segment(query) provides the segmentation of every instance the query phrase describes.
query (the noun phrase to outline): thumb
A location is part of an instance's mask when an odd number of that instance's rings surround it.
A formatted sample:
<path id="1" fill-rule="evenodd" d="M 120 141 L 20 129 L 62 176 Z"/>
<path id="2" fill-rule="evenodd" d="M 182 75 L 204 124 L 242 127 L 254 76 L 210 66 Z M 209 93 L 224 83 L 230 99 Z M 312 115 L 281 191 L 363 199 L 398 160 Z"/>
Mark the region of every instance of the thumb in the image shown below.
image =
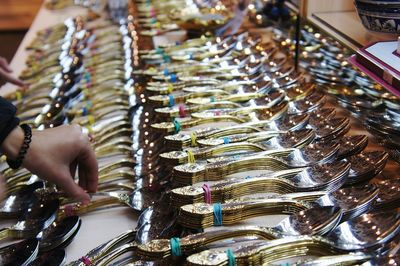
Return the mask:
<path id="1" fill-rule="evenodd" d="M 60 189 L 64 191 L 68 196 L 84 204 L 86 204 L 90 202 L 90 198 L 88 194 L 77 184 L 75 182 L 70 173 L 69 168 L 67 171 L 67 169 L 58 174 L 62 176 L 58 176 L 60 177 L 56 179 L 56 185 L 60 187 Z"/>

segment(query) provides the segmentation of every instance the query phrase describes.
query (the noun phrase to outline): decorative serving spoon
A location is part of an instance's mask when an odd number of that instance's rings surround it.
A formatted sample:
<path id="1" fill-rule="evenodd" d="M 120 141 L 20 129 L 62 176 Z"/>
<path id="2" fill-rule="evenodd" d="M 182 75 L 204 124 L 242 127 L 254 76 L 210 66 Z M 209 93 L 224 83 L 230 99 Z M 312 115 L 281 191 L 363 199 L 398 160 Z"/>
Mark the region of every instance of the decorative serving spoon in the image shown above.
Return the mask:
<path id="1" fill-rule="evenodd" d="M 264 227 L 250 226 L 231 228 L 221 229 L 187 236 L 179 240 L 182 254 L 187 255 L 191 254 L 197 251 L 202 247 L 208 244 L 221 240 L 229 238 L 253 235 L 269 240 L 279 238 L 283 236 L 298 235 L 313 235 L 321 233 L 325 233 L 331 229 L 337 224 L 341 217 L 340 209 L 335 207 L 314 207 L 289 216 L 280 222 L 277 226 L 270 228 Z M 171 241 L 168 239 L 156 239 L 144 244 L 139 245 L 137 252 L 139 256 L 148 260 L 155 260 L 167 258 L 171 256 Z"/>

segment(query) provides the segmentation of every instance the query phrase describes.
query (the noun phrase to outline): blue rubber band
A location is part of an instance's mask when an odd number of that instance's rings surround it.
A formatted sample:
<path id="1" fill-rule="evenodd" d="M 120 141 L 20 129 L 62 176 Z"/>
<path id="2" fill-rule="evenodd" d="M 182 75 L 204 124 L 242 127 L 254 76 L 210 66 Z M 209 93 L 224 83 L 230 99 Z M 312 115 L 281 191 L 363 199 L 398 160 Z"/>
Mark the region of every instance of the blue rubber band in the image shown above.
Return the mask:
<path id="1" fill-rule="evenodd" d="M 210 98 L 210 102 L 215 102 L 216 100 L 215 96 L 211 96 Z"/>
<path id="2" fill-rule="evenodd" d="M 179 46 L 177 45 L 181 45 L 181 42 L 180 41 L 176 41 L 175 44 L 175 45 Z"/>
<path id="3" fill-rule="evenodd" d="M 228 258 L 228 266 L 236 266 L 236 259 L 234 254 L 232 250 L 230 249 L 229 249 L 225 251 L 227 252 L 226 253 Z"/>
<path id="4" fill-rule="evenodd" d="M 181 248 L 180 243 L 180 239 L 175 237 L 170 239 L 171 251 L 172 256 L 179 257 L 177 256 L 182 256 Z"/>
<path id="5" fill-rule="evenodd" d="M 169 95 L 169 106 L 171 107 L 175 105 L 175 100 L 173 95 Z"/>
<path id="6" fill-rule="evenodd" d="M 82 110 L 82 115 L 85 116 L 88 114 L 88 109 L 85 107 L 83 107 Z"/>
<path id="7" fill-rule="evenodd" d="M 174 83 L 177 82 L 177 75 L 173 73 L 173 74 L 170 75 L 170 82 Z"/>
<path id="8" fill-rule="evenodd" d="M 178 122 L 175 118 L 173 121 L 175 128 L 175 133 L 179 133 L 181 129 L 181 124 L 180 126 L 179 120 Z"/>
<path id="9" fill-rule="evenodd" d="M 248 176 L 245 177 L 245 179 L 251 179 L 252 177 L 248 175 Z"/>
<path id="10" fill-rule="evenodd" d="M 193 60 L 193 54 L 191 54 L 193 53 L 189 54 L 189 60 Z"/>
<path id="11" fill-rule="evenodd" d="M 222 207 L 221 203 L 215 203 L 214 205 L 213 203 L 214 217 L 214 225 L 217 226 L 222 226 L 223 224 Z"/>
<path id="12" fill-rule="evenodd" d="M 224 137 L 223 140 L 224 144 L 229 144 L 230 143 L 230 139 L 228 137 Z"/>
<path id="13" fill-rule="evenodd" d="M 168 76 L 170 74 L 168 68 L 166 68 L 166 70 L 165 68 L 163 72 L 164 76 Z"/>

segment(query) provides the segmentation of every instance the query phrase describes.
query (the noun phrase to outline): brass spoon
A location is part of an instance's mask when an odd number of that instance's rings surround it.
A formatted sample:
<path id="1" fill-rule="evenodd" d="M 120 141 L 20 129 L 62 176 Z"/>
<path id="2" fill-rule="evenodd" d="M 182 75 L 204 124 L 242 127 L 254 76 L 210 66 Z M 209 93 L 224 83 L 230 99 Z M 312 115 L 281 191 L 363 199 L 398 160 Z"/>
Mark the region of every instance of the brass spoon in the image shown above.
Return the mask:
<path id="1" fill-rule="evenodd" d="M 269 240 L 292 235 L 312 235 L 324 232 L 326 228 L 332 228 L 339 220 L 341 216 L 340 208 L 332 207 L 315 207 L 292 215 L 284 219 L 275 227 L 270 228 L 253 226 L 248 226 L 236 228 L 230 228 L 215 230 L 208 232 L 190 235 L 180 239 L 180 245 L 182 254 L 186 255 L 193 254 L 205 245 L 212 243 L 219 240 L 235 237 L 254 235 Z M 171 245 L 169 239 L 156 239 L 144 244 L 139 245 L 137 251 L 139 256 L 147 260 L 152 260 L 165 259 L 171 256 Z"/>

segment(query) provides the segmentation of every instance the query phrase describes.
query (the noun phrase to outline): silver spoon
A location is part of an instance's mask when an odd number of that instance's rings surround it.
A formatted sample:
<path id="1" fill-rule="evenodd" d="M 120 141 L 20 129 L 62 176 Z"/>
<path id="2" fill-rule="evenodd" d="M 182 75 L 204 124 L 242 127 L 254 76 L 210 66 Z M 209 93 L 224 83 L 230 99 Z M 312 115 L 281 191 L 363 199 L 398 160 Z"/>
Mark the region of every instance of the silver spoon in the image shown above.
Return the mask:
<path id="1" fill-rule="evenodd" d="M 293 193 L 281 195 L 274 196 L 270 196 L 267 198 L 289 198 L 289 199 L 305 201 L 322 206 L 335 206 L 340 207 L 343 213 L 342 220 L 343 221 L 349 220 L 362 214 L 368 211 L 374 202 L 378 195 L 379 189 L 374 185 L 366 185 L 361 187 L 349 187 L 343 188 L 329 192 L 323 191 L 307 192 Z"/>
<path id="2" fill-rule="evenodd" d="M 276 226 L 271 228 L 254 226 L 249 226 L 234 228 L 228 228 L 190 235 L 180 239 L 181 246 L 181 250 L 184 255 L 188 255 L 198 251 L 203 246 L 222 239 L 252 235 L 261 237 L 267 240 L 275 239 L 285 236 L 290 236 L 324 234 L 337 224 L 341 217 L 340 208 L 328 206 L 330 207 L 316 207 L 302 211 L 298 213 L 291 215 L 283 220 Z M 171 254 L 171 247 L 169 239 L 157 239 L 138 246 L 138 255 L 147 260 L 156 260 L 160 258 L 168 258 Z"/>
<path id="3" fill-rule="evenodd" d="M 392 218 L 395 216 L 399 216 L 394 213 L 381 213 L 384 217 L 377 220 L 369 214 L 365 214 L 348 222 L 343 223 L 325 237 L 321 237 L 315 236 L 289 237 L 276 240 L 266 241 L 265 244 L 258 242 L 254 245 L 241 246 L 232 249 L 236 256 L 236 260 L 240 258 L 242 262 L 246 262 L 246 254 L 258 255 L 261 258 L 260 263 L 276 261 L 307 255 L 317 255 L 340 254 L 344 252 L 365 251 L 365 249 L 370 249 L 382 243 L 389 242 L 399 230 L 399 217 Z M 220 265 L 227 262 L 226 250 L 208 250 L 188 258 L 188 262 L 194 262 L 191 257 L 196 257 L 195 261 L 207 261 L 207 265 Z M 354 253 L 354 257 L 350 257 L 350 261 L 355 258 L 355 262 L 361 262 L 370 257 L 367 250 L 367 255 L 360 253 Z M 343 256 L 337 263 L 349 261 L 347 256 L 343 261 Z M 332 257 L 330 261 L 323 265 L 328 265 L 336 258 Z M 282 251 L 280 256 L 277 252 Z M 293 252 L 290 252 L 290 248 L 292 248 Z M 310 264 L 313 265 L 322 265 L 320 264 Z M 243 255 L 238 258 L 239 254 Z M 293 249 L 294 245 L 297 249 Z M 389 221 L 384 220 L 389 218 Z M 139 246 L 139 253 L 141 247 Z M 279 247 L 283 250 L 278 249 Z"/>
<path id="4" fill-rule="evenodd" d="M 2 265 L 17 265 L 26 266 L 35 259 L 38 253 L 39 249 L 39 241 L 35 239 L 29 239 L 0 248 L 0 261 Z"/>
<path id="5" fill-rule="evenodd" d="M 60 221 L 54 222 L 52 224 L 37 235 L 37 238 L 40 239 L 40 244 L 39 248 L 41 253 L 45 252 L 49 252 L 51 250 L 65 246 L 71 242 L 73 237 L 76 235 L 79 230 L 81 223 L 81 219 L 77 216 L 71 216 L 65 218 Z"/>
<path id="6" fill-rule="evenodd" d="M 202 139 L 197 141 L 198 144 L 210 147 L 188 149 L 183 151 L 175 151 L 163 153 L 160 154 L 162 161 L 171 165 L 175 165 L 188 162 L 188 152 L 191 152 L 196 160 L 202 160 L 214 157 L 224 156 L 226 153 L 229 158 L 236 155 L 244 154 L 249 152 L 257 152 L 271 150 L 300 147 L 312 141 L 314 137 L 312 130 L 306 129 L 304 130 L 292 131 L 290 132 L 279 134 L 279 132 L 262 132 L 246 134 L 238 134 L 216 139 Z"/>
<path id="7" fill-rule="evenodd" d="M 29 266 L 58 266 L 65 265 L 66 259 L 66 254 L 65 250 L 61 249 L 56 249 L 56 250 L 48 252 L 45 253 L 37 257 L 36 259 L 29 263 Z"/>
<path id="8" fill-rule="evenodd" d="M 233 178 L 217 182 L 209 186 L 211 197 L 211 202 L 224 202 L 236 198 L 257 193 L 276 193 L 280 194 L 293 192 L 322 191 L 333 191 L 343 185 L 350 169 L 350 164 L 340 161 L 336 161 L 332 163 L 322 164 L 318 164 L 305 168 L 299 168 L 275 172 L 271 174 L 255 176 L 249 176 L 245 178 Z M 205 202 L 205 196 L 203 188 L 199 185 L 194 185 L 171 189 L 171 203 L 176 206 L 180 206 L 194 203 Z M 311 198 L 314 200 L 322 194 L 318 193 Z M 304 193 L 299 193 L 300 197 Z"/>
<path id="9" fill-rule="evenodd" d="M 346 181 L 348 185 L 362 182 L 371 179 L 377 175 L 382 171 L 386 164 L 388 158 L 388 154 L 383 151 L 373 151 L 369 152 L 363 152 L 359 154 L 350 157 L 345 160 L 351 163 L 351 167 L 349 175 Z"/>
<path id="10" fill-rule="evenodd" d="M 25 185 L 15 192 L 9 195 L 0 205 L 0 217 L 5 218 L 18 218 L 25 212 L 28 207 L 34 203 L 35 199 L 34 191 L 44 187 L 44 181 L 39 181 L 29 185 Z"/>
<path id="11" fill-rule="evenodd" d="M 335 243 L 335 246 L 343 250 L 351 251 L 356 250 L 373 249 L 374 247 L 389 241 L 400 231 L 400 214 L 395 211 L 390 211 L 388 212 L 370 212 L 345 222 L 341 224 L 328 234 L 328 238 Z"/>
<path id="12" fill-rule="evenodd" d="M 8 237 L 17 238 L 27 238 L 36 236 L 37 233 L 44 228 L 46 228 L 55 220 L 56 216 L 59 206 L 59 199 L 51 199 L 49 200 L 41 200 L 37 201 L 34 205 L 30 207 L 19 221 L 14 225 L 9 228 L 4 228 L 0 230 L 0 239 L 4 239 Z"/>

